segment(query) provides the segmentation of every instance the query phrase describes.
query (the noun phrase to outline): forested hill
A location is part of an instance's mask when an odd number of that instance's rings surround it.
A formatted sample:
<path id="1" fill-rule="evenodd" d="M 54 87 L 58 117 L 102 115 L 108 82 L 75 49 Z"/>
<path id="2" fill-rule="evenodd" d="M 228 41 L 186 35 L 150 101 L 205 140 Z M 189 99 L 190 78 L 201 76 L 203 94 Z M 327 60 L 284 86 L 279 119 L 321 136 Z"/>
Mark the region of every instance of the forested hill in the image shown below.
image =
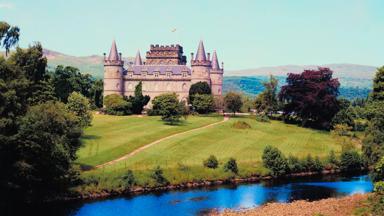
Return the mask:
<path id="1" fill-rule="evenodd" d="M 252 69 L 232 71 L 225 71 L 224 84 L 224 91 L 226 92 L 232 90 L 241 91 L 249 95 L 254 95 L 263 90 L 262 82 L 266 80 L 270 74 L 277 76 L 281 85 L 285 83 L 285 78 L 287 73 L 297 73 L 301 72 L 305 69 L 310 69 L 315 68 L 318 66 L 310 65 L 285 65 L 287 66 L 263 67 Z M 376 70 L 376 66 L 370 66 L 351 64 L 329 64 L 327 65 L 319 65 L 322 67 L 328 67 L 332 69 L 335 77 L 339 78 L 341 85 L 340 92 L 342 96 L 347 98 L 366 97 L 368 94 L 371 88 L 372 79 Z M 49 68 L 53 68 L 59 65 L 70 65 L 79 68 L 81 72 L 90 74 L 97 78 L 102 78 L 103 72 L 103 67 L 102 63 L 103 57 L 100 55 L 95 55 L 80 57 L 72 56 L 46 49 L 45 48 L 44 53 L 48 60 Z M 124 58 L 125 63 L 133 62 L 134 57 Z"/>

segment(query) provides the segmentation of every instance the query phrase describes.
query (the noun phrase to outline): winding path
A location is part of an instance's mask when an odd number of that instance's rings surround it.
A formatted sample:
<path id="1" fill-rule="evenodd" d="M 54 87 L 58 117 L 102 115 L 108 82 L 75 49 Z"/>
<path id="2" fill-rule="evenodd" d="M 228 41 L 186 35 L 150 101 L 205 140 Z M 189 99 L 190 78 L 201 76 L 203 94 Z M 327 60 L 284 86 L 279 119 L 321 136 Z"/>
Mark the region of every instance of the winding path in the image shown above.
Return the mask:
<path id="1" fill-rule="evenodd" d="M 144 150 L 163 141 L 170 139 L 174 137 L 198 130 L 203 129 L 220 124 L 225 122 L 229 120 L 229 116 L 224 116 L 224 118 L 222 121 L 213 123 L 208 125 L 186 131 L 178 133 L 159 139 L 141 147 L 121 157 L 105 163 L 95 166 L 96 169 L 103 168 L 103 167 L 111 165 L 131 157 Z"/>

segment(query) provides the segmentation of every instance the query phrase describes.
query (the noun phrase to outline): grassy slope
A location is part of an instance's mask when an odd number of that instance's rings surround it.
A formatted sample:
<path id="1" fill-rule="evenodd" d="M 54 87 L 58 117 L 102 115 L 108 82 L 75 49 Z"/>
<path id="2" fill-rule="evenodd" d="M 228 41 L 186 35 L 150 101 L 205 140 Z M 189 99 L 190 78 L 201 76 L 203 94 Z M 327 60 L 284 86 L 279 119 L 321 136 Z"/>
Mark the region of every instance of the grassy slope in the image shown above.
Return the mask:
<path id="1" fill-rule="evenodd" d="M 203 126 L 215 122 L 220 121 L 223 117 L 190 117 L 177 126 L 166 125 L 161 121 L 159 117 L 118 116 L 99 115 L 95 114 L 93 122 L 93 126 L 85 130 L 85 134 L 82 139 L 84 146 L 79 150 L 78 154 L 79 158 L 77 162 L 81 164 L 92 166 L 104 163 L 124 155 L 144 145 L 161 138 L 176 133 Z"/>
<path id="2" fill-rule="evenodd" d="M 254 174 L 265 174 L 266 170 L 262 167 L 261 160 L 261 156 L 264 148 L 268 145 L 276 146 L 283 151 L 285 155 L 292 154 L 301 157 L 305 157 L 309 152 L 314 156 L 326 157 L 330 150 L 341 151 L 341 145 L 327 132 L 303 128 L 293 125 L 288 125 L 278 121 L 273 121 L 270 123 L 262 123 L 252 119 L 243 117 L 242 120 L 246 121 L 253 127 L 250 129 L 236 129 L 232 128 L 232 123 L 240 118 L 233 118 L 222 124 L 205 129 L 192 132 L 171 138 L 143 151 L 132 157 L 105 168 L 84 173 L 83 177 L 96 176 L 100 181 L 99 188 L 116 188 L 122 184 L 121 177 L 125 173 L 127 169 L 132 169 L 140 185 L 150 185 L 154 184 L 153 180 L 149 178 L 150 172 L 155 166 L 159 165 L 164 169 L 166 177 L 173 183 L 177 183 L 202 179 L 220 179 L 229 177 L 232 175 L 223 171 L 222 166 L 225 161 L 230 157 L 234 157 L 238 163 L 240 172 L 239 176 L 248 176 Z M 214 154 L 220 162 L 220 167 L 214 170 L 202 167 L 202 161 L 212 154 Z"/>

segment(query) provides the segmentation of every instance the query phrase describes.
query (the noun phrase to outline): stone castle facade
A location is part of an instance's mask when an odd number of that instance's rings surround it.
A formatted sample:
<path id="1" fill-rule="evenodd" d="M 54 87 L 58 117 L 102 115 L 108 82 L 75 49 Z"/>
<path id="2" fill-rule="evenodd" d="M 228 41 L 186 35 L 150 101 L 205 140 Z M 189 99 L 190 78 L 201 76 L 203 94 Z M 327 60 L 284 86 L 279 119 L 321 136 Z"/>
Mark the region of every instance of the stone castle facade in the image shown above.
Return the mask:
<path id="1" fill-rule="evenodd" d="M 179 45 L 164 46 L 154 45 L 150 45 L 150 49 L 146 54 L 145 62 L 141 60 L 140 52 L 137 52 L 135 61 L 125 66 L 121 53 L 118 53 L 117 47 L 115 41 L 113 41 L 109 56 L 104 55 L 104 96 L 112 94 L 126 95 L 124 96 L 134 95 L 135 86 L 142 80 L 142 89 L 144 95 L 149 95 L 151 99 L 163 93 L 170 92 L 174 92 L 178 95 L 180 100 L 187 100 L 190 87 L 193 84 L 200 81 L 207 82 L 211 88 L 213 96 L 222 96 L 223 74 L 223 62 L 220 68 L 216 52 L 214 51 L 211 58 L 209 53 L 206 54 L 203 42 L 200 41 L 196 55 L 191 52 L 191 57 L 190 66 L 187 66 L 187 59 L 183 52 L 183 47 Z"/>

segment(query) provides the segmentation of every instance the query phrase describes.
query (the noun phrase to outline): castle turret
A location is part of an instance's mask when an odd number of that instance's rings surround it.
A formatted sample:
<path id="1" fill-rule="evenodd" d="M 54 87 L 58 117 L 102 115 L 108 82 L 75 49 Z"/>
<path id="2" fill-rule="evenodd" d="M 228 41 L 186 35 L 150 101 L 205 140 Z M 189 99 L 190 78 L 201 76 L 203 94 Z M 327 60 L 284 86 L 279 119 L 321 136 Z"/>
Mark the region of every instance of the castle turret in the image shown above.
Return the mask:
<path id="1" fill-rule="evenodd" d="M 216 51 L 214 51 L 212 57 L 212 63 L 211 65 L 212 67 L 210 71 L 211 85 L 211 90 L 213 95 L 216 96 L 221 96 L 222 94 L 223 76 L 224 69 L 220 67 Z"/>
<path id="2" fill-rule="evenodd" d="M 123 62 L 121 57 L 121 53 L 118 53 L 115 41 L 113 40 L 109 55 L 106 59 L 105 53 L 104 56 L 104 96 L 112 94 L 117 94 L 122 95 L 124 91 L 123 84 L 123 75 L 124 67 L 123 69 L 124 62 Z"/>
<path id="3" fill-rule="evenodd" d="M 192 84 L 198 82 L 206 82 L 210 85 L 211 85 L 210 72 L 211 64 L 211 60 L 207 59 L 204 47 L 203 41 L 200 41 L 197 52 L 195 58 L 196 59 L 191 59 L 192 76 L 191 80 Z M 193 53 L 191 56 L 193 57 Z"/>
<path id="4" fill-rule="evenodd" d="M 137 51 L 136 57 L 135 60 L 135 65 L 142 65 L 142 61 L 140 53 L 140 51 Z"/>

